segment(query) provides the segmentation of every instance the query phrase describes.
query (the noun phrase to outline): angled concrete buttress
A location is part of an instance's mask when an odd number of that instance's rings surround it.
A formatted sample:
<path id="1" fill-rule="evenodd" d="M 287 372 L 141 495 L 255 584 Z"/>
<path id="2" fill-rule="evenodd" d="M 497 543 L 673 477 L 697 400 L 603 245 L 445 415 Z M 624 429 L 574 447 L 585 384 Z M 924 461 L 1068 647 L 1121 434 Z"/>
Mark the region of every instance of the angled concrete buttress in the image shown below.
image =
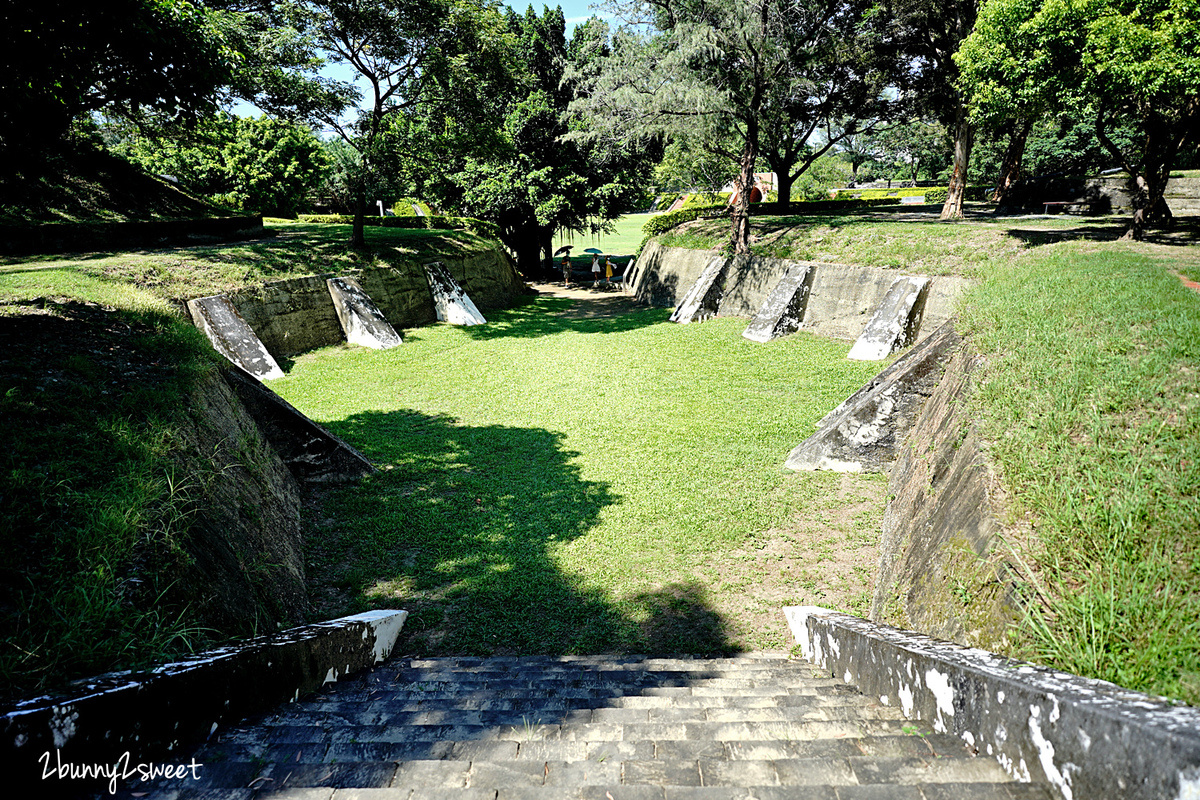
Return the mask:
<path id="1" fill-rule="evenodd" d="M 764 343 L 795 332 L 801 327 L 814 275 L 814 265 L 806 263 L 794 263 L 788 267 L 742 335 L 749 340 Z"/>
<path id="2" fill-rule="evenodd" d="M 338 318 L 348 342 L 374 349 L 388 349 L 402 344 L 402 338 L 355 279 L 334 276 L 326 281 Z"/>
<path id="3" fill-rule="evenodd" d="M 255 421 L 270 444 L 298 481 L 310 483 L 335 483 L 353 481 L 376 472 L 374 466 L 356 449 L 309 418 L 248 373 L 234 365 L 226 371 L 226 379 Z"/>
<path id="4" fill-rule="evenodd" d="M 434 302 L 437 318 L 441 321 L 459 325 L 470 325 L 485 324 L 486 320 L 467 294 L 458 284 L 443 263 L 438 260 L 424 264 L 427 278 Z"/>
<path id="5" fill-rule="evenodd" d="M 852 360 L 881 360 L 910 342 L 918 330 L 929 285 L 929 278 L 901 277 L 892 284 L 880 305 L 846 357 Z"/>
<path id="6" fill-rule="evenodd" d="M 883 472 L 897 459 L 897 448 L 905 439 L 920 414 L 926 400 L 937 387 L 946 363 L 961 341 L 951 321 L 940 326 L 937 330 L 843 402 L 818 422 L 818 430 L 789 453 L 785 468 L 798 471 L 823 469 L 844 472 Z"/>
<path id="7" fill-rule="evenodd" d="M 238 312 L 227 295 L 216 295 L 188 300 L 187 307 L 195 325 L 205 333 L 216 350 L 232 362 L 260 380 L 284 377 L 283 371 L 254 331 Z"/>
<path id="8" fill-rule="evenodd" d="M 175 761 L 183 751 L 252 714 L 261 713 L 384 661 L 391 654 L 408 613 L 400 610 L 376 610 L 228 645 L 146 671 L 118 672 L 74 682 L 63 695 L 44 696 L 24 701 L 0 717 L 0 767 L 11 796 L 47 797 L 78 796 L 85 790 L 113 789 L 121 782 L 107 774 L 93 782 L 62 780 L 56 769 L 58 763 L 117 765 L 124 754 L 129 766 L 156 761 Z M 50 775 L 42 766 L 47 759 Z"/>
<path id="9" fill-rule="evenodd" d="M 714 256 L 709 261 L 670 318 L 670 321 L 685 324 L 702 321 L 715 316 L 724 287 L 724 275 L 729 259 L 724 256 Z"/>

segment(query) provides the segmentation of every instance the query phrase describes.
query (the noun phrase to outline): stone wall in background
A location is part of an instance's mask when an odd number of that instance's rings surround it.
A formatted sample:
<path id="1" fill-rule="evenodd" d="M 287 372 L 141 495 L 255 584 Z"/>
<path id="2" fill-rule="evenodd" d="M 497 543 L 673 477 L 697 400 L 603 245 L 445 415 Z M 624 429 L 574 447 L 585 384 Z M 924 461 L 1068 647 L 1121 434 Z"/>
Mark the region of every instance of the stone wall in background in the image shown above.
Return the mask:
<path id="1" fill-rule="evenodd" d="M 344 342 L 345 338 L 326 284 L 333 272 L 308 277 L 294 278 L 246 288 L 230 293 L 232 303 L 274 356 L 287 355 Z M 432 257 L 392 266 L 380 266 L 347 272 L 346 277 L 354 277 L 396 330 L 430 324 L 436 320 L 434 305 L 422 264 Z M 507 255 L 498 247 L 437 257 L 479 308 L 484 310 L 511 305 L 527 289 Z"/>
<path id="2" fill-rule="evenodd" d="M 896 279 L 907 273 L 895 269 L 813 262 L 814 271 L 801 329 L 833 338 L 854 339 L 860 335 Z M 667 307 L 678 305 L 714 255 L 712 251 L 662 247 L 651 240 L 639 257 L 636 275 L 627 290 L 640 302 Z M 755 257 L 739 257 L 729 261 L 724 278 L 724 292 L 718 306 L 718 314 L 724 316 L 754 317 L 789 268 L 805 262 Z M 972 283 L 967 279 L 953 276 L 935 276 L 930 279 L 930 287 L 916 339 L 922 339 L 949 319 L 959 298 Z"/>

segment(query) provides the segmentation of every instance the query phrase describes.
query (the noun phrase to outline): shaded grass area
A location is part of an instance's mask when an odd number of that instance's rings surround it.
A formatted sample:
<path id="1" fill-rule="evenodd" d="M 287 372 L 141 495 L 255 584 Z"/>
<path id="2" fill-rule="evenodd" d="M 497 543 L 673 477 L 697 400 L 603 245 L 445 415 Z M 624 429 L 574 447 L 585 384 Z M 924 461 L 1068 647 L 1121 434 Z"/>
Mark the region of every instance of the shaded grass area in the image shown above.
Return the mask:
<path id="1" fill-rule="evenodd" d="M 113 313 L 93 304 L 44 302 L 13 308 L 0 317 L 0 548 L 5 554 L 0 581 L 0 697 L 45 690 L 82 675 L 148 664 L 189 650 L 206 635 L 188 622 L 186 609 L 163 602 L 172 566 L 185 557 L 180 544 L 197 497 L 191 477 L 177 474 L 172 456 L 179 443 L 175 424 L 185 394 L 212 365 L 213 353 L 200 333 L 146 297 L 139 308 Z"/>
<path id="2" fill-rule="evenodd" d="M 0 225 L 24 225 L 48 222 L 110 222 L 226 216 L 235 212 L 215 207 L 182 191 L 168 182 L 145 173 L 123 159 L 88 144 L 69 144 L 57 151 L 37 154 L 24 153 L 5 164 L 6 178 L 0 184 Z"/>
<path id="3" fill-rule="evenodd" d="M 491 312 L 488 326 L 460 329 L 440 325 L 412 332 L 402 347 L 379 353 L 333 347 L 299 357 L 290 376 L 272 384 L 287 400 L 328 425 L 385 469 L 361 485 L 332 491 L 315 521 L 310 570 L 318 600 L 330 614 L 377 605 L 409 608 L 407 649 L 428 653 L 727 652 L 744 648 L 787 647 L 785 625 L 777 617 L 767 629 L 745 615 L 769 587 L 775 618 L 791 577 L 752 555 L 776 533 L 792 529 L 812 509 L 838 505 L 841 476 L 783 473 L 782 458 L 828 410 L 879 370 L 877 365 L 845 361 L 848 345 L 802 335 L 764 347 L 741 339 L 744 320 L 720 319 L 691 327 L 665 324 L 666 310 L 646 309 L 613 320 L 558 316 L 571 301 L 540 298 L 508 312 Z"/>
<path id="4" fill-rule="evenodd" d="M 969 296 L 963 321 L 977 348 L 987 357 L 983 385 L 975 399 L 994 458 L 1016 501 L 1014 513 L 1030 512 L 1038 533 L 1035 571 L 1027 576 L 1025 604 L 1030 613 L 1018 641 L 1024 655 L 1068 671 L 1101 678 L 1129 687 L 1200 703 L 1200 476 L 1200 299 L 1167 271 L 1177 262 L 1147 255 L 1147 247 L 1123 244 L 1098 246 L 1074 242 L 1048 246 L 1009 265 L 988 265 L 984 283 Z"/>
<path id="5" fill-rule="evenodd" d="M 432 256 L 453 257 L 482 251 L 498 245 L 467 231 L 366 228 L 367 248 L 360 250 L 349 248 L 350 225 L 292 224 L 279 227 L 280 235 L 257 240 L 169 249 L 0 259 L 0 299 L 39 297 L 48 293 L 87 298 L 102 282 L 114 286 L 100 291 L 122 292 L 121 286 L 141 288 L 163 298 L 186 298 L 226 292 L 252 284 L 311 274 L 340 273 L 371 266 L 392 265 Z"/>

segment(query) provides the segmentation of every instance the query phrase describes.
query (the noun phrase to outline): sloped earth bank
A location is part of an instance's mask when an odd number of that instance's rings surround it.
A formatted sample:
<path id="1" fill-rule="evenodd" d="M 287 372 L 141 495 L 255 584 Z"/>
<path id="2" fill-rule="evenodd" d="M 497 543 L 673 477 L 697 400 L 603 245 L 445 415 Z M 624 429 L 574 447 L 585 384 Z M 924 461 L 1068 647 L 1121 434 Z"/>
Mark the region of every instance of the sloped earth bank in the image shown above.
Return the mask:
<path id="1" fill-rule="evenodd" d="M 569 457 L 565 469 L 578 470 L 586 499 L 562 503 L 552 492 L 528 510 L 540 520 L 515 519 L 474 532 L 472 519 L 489 514 L 516 514 L 471 483 L 492 467 L 478 455 L 490 438 L 521 430 L 520 449 L 548 432 L 566 441 L 555 450 L 580 449 L 575 438 L 592 432 L 557 433 L 558 418 L 485 423 L 489 432 L 468 440 L 462 428 L 448 428 L 454 459 L 443 469 L 465 471 L 464 477 L 405 477 L 392 488 L 370 488 L 379 505 L 403 498 L 408 526 L 370 542 L 359 532 L 395 526 L 383 513 L 349 522 L 362 502 L 337 493 L 317 500 L 310 511 L 315 527 L 309 561 L 310 596 L 319 617 L 331 617 L 369 605 L 401 606 L 412 613 L 402 646 L 407 652 L 429 654 L 634 651 L 687 652 L 787 649 L 791 644 L 780 610 L 785 605 L 820 605 L 866 616 L 869 609 L 886 491 L 886 477 L 827 473 L 782 474 L 788 445 L 806 432 L 788 434 L 770 469 L 777 477 L 776 496 L 765 502 L 784 504 L 788 511 L 760 530 L 751 530 L 737 543 L 673 547 L 667 528 L 682 511 L 668 498 L 620 541 L 589 538 L 621 499 L 644 489 L 634 477 L 609 474 L 592 477 L 589 466 Z M 660 322 L 666 312 L 645 309 L 622 292 L 534 283 L 541 297 L 552 299 L 538 327 L 538 340 L 561 330 L 592 333 L 630 328 Z M 516 546 L 491 544 L 515 529 L 554 553 L 583 548 L 587 563 L 576 576 L 548 578 L 552 586 L 527 590 L 536 598 L 528 604 L 493 587 L 463 591 L 469 561 L 492 570 L 528 569 L 530 585 L 546 579 L 541 556 L 514 555 Z M 293 402 L 347 436 L 370 457 L 398 450 L 394 443 L 378 447 L 337 423 L 351 409 L 322 405 L 318 389 L 306 388 L 295 397 L 286 381 L 279 387 Z M 421 389 L 421 410 L 352 412 L 351 419 L 374 415 L 387 427 L 402 413 L 405 425 L 440 426 L 433 448 L 442 445 L 437 390 Z M 472 541 L 468 546 L 413 532 L 433 509 L 440 515 L 464 499 L 474 512 L 436 524 L 462 528 L 446 534 Z M 656 435 L 626 419 L 631 410 L 617 407 L 596 419 L 619 450 L 623 424 L 629 436 Z M 321 368 L 359 375 L 337 350 L 299 357 L 294 375 Z M 487 603 L 489 615 L 514 617 L 511 627 L 499 622 L 497 639 L 463 635 Z M 501 492 L 519 495 L 544 491 L 523 471 Z M 698 492 L 721 479 L 726 467 L 716 463 L 702 467 Z M 594 357 L 614 359 L 598 342 L 579 369 L 595 371 Z M 413 467 L 381 463 L 384 484 Z M 773 350 L 781 360 L 807 351 L 807 342 Z M 555 628 L 576 620 L 596 633 L 563 633 Z M 471 340 L 446 354 L 446 364 L 483 342 Z M 439 548 L 437 568 L 423 572 L 415 567 Z M 661 466 L 627 462 L 629 472 L 644 474 Z M 876 365 L 835 392 L 851 393 Z M 848 344 L 820 357 L 842 362 Z M 727 443 L 693 441 L 695 449 L 730 447 Z M 540 530 L 546 523 L 563 526 L 557 538 Z M 559 606 L 578 602 L 587 614 L 575 614 Z M 829 396 L 816 418 L 844 398 Z M 663 330 L 670 339 L 683 333 L 683 327 L 669 326 Z M 550 357 L 524 350 L 530 362 Z M 406 387 L 400 404 L 416 403 Z M 704 374 L 695 374 L 694 382 L 703 392 Z M 431 571 L 454 576 L 430 581 Z M 725 425 L 730 436 L 739 437 L 736 425 Z M 484 325 L 463 337 L 485 335 Z M 518 371 L 513 380 L 535 380 Z M 830 345 L 813 337 L 812 348 Z M 596 493 L 614 498 L 595 503 Z M 391 393 L 390 377 L 380 388 Z M 767 393 L 762 403 L 779 402 Z M 573 482 L 559 493 L 574 493 Z M 613 621 L 619 608 L 626 618 Z"/>

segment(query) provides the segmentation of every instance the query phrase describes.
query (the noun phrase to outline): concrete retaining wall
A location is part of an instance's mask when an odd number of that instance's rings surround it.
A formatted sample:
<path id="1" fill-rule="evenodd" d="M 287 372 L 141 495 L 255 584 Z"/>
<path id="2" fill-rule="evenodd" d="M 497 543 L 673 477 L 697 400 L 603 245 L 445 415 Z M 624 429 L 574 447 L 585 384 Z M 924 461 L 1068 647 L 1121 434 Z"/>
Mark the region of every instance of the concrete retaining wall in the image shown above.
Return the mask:
<path id="1" fill-rule="evenodd" d="M 345 338 L 326 284 L 332 273 L 289 279 L 243 289 L 230 294 L 231 301 L 270 352 L 277 357 L 344 342 Z M 429 324 L 437 320 L 434 305 L 421 260 L 395 266 L 372 267 L 350 273 L 379 308 L 392 326 L 398 330 Z M 497 247 L 438 258 L 477 306 L 483 310 L 510 305 L 526 289 L 508 257 Z"/>
<path id="2" fill-rule="evenodd" d="M 0 765 L 5 777 L 5 788 L 17 796 L 66 797 L 82 791 L 108 788 L 109 775 L 89 782 L 64 780 L 54 771 L 58 764 L 114 766 L 127 754 L 129 767 L 161 760 L 252 714 L 266 711 L 384 660 L 391 653 L 408 612 L 402 611 L 375 611 L 303 627 L 213 650 L 145 672 L 114 673 L 77 682 L 68 694 L 30 699 L 0 717 Z"/>
<path id="3" fill-rule="evenodd" d="M 1015 615 L 1010 598 L 1006 550 L 997 550 L 1000 528 L 994 507 L 994 483 L 965 402 L 970 393 L 971 376 L 979 361 L 965 343 L 948 359 L 944 375 L 925 404 L 899 451 L 889 477 L 889 502 L 884 515 L 871 619 L 969 645 L 990 648 L 999 647 Z"/>
<path id="4" fill-rule="evenodd" d="M 794 607 L 784 609 L 791 629 L 805 657 L 884 704 L 899 706 L 906 717 L 930 722 L 936 731 L 956 735 L 978 752 L 992 756 L 1019 781 L 1046 781 L 1063 800 L 1094 798 L 1158 800 L 1200 797 L 1200 710 L 1125 689 L 1106 682 L 1066 674 L 874 623 L 818 607 Z"/>
<path id="5" fill-rule="evenodd" d="M 855 339 L 860 335 L 894 281 L 903 274 L 899 270 L 813 262 L 815 273 L 801 329 L 834 338 Z M 676 306 L 695 282 L 714 253 L 709 251 L 662 247 L 655 241 L 650 241 L 638 259 L 637 274 L 628 289 L 639 302 L 666 307 Z M 753 317 L 790 266 L 801 262 L 767 258 L 751 257 L 731 261 L 725 280 L 725 290 L 718 307 L 719 315 Z M 931 277 L 923 319 L 915 336 L 919 341 L 953 316 L 957 301 L 972 283 L 967 279 L 951 276 Z"/>

